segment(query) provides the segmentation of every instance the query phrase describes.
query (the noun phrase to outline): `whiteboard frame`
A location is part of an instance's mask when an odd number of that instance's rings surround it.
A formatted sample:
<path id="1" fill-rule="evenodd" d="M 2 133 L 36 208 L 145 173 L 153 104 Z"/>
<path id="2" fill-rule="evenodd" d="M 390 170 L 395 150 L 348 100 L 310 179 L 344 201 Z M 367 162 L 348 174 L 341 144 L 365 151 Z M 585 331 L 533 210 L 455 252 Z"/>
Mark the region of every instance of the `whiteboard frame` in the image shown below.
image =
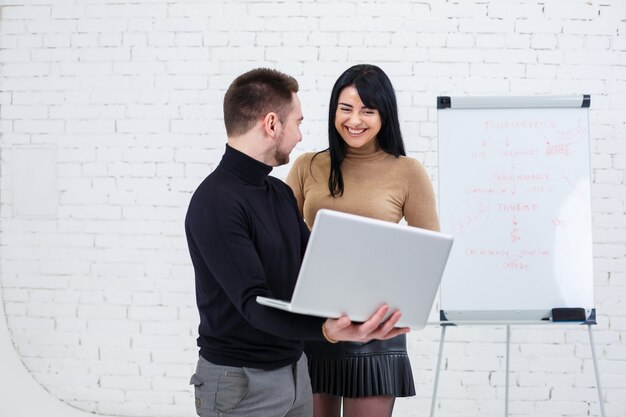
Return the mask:
<path id="1" fill-rule="evenodd" d="M 437 96 L 437 111 L 448 109 L 528 109 L 551 108 L 590 108 L 591 98 L 589 94 L 580 95 L 542 96 L 480 96 L 476 97 L 458 96 Z M 557 321 L 553 319 L 551 311 L 539 310 L 445 310 L 440 297 L 440 325 L 448 325 L 465 324 L 474 325 L 489 324 L 494 325 L 564 323 L 596 324 L 596 310 L 594 306 L 585 309 L 585 318 L 580 320 Z"/>
<path id="2" fill-rule="evenodd" d="M 442 96 L 437 97 L 437 109 L 479 109 L 528 108 L 586 108 L 590 107 L 590 95 L 586 94 L 582 95 L 544 96 L 502 96 L 460 97 Z"/>

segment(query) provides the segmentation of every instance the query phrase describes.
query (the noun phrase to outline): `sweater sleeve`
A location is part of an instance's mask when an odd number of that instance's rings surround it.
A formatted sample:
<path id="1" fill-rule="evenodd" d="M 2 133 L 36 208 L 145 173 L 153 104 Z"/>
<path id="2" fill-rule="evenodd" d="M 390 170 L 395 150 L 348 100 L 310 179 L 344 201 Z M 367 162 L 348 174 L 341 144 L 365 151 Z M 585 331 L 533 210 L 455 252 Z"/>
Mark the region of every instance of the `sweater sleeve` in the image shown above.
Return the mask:
<path id="1" fill-rule="evenodd" d="M 299 212 L 303 214 L 304 198 L 304 178 L 303 169 L 306 164 L 304 160 L 308 160 L 307 154 L 303 154 L 296 159 L 288 173 L 285 181 L 289 186 L 292 190 L 296 200 Z"/>
<path id="2" fill-rule="evenodd" d="M 410 175 L 410 180 L 408 183 L 407 197 L 404 206 L 404 215 L 409 225 L 435 231 L 440 231 L 440 226 L 436 206 L 436 200 L 432 184 L 427 172 L 421 163 L 417 160 L 413 160 Z"/>
<path id="3" fill-rule="evenodd" d="M 275 336 L 293 340 L 324 340 L 321 332 L 322 318 L 294 314 L 263 306 L 256 302 L 257 295 L 275 298 L 268 287 L 262 263 L 247 226 L 250 219 L 246 211 L 236 199 L 224 198 L 209 202 L 191 218 L 189 226 L 195 233 L 193 234 L 200 256 L 234 307 L 252 327 Z M 299 219 L 299 230 L 307 234 L 301 240 L 305 246 L 309 231 L 303 221 Z"/>

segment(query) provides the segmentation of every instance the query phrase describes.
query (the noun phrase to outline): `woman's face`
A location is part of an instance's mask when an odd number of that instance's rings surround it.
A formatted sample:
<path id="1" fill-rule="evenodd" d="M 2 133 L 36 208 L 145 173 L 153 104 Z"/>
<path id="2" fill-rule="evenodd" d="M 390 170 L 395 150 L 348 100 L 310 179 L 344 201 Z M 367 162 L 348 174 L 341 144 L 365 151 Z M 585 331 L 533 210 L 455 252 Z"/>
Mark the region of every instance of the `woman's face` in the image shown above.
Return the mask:
<path id="1" fill-rule="evenodd" d="M 356 148 L 360 148 L 376 140 L 377 135 L 381 128 L 382 122 L 378 110 L 365 107 L 354 84 L 344 88 L 339 94 L 337 109 L 335 115 L 335 127 L 344 141 L 349 147 Z"/>

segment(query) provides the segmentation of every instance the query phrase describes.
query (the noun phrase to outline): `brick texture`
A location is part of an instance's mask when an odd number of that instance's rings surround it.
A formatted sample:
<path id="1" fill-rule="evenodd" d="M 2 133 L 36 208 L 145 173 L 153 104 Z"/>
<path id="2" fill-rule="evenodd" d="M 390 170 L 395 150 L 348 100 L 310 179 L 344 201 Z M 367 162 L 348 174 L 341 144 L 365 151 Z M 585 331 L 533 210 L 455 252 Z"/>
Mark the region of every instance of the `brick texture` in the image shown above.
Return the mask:
<path id="1" fill-rule="evenodd" d="M 410 155 L 422 161 L 436 182 L 437 174 L 437 137 L 435 99 L 436 95 L 477 95 L 592 94 L 590 111 L 595 299 L 599 318 L 594 332 L 608 417 L 622 416 L 626 407 L 626 127 L 626 4 L 623 0 L 487 1 L 412 0 L 338 3 L 330 0 L 173 2 L 140 0 L 132 3 L 92 0 L 88 2 L 3 0 L 0 20 L 0 262 L 3 299 L 13 342 L 26 367 L 52 395 L 76 407 L 96 413 L 132 416 L 194 416 L 193 393 L 188 383 L 197 355 L 193 274 L 183 233 L 183 218 L 192 191 L 220 160 L 225 141 L 220 105 L 225 90 L 236 74 L 258 66 L 275 67 L 299 78 L 304 115 L 303 140 L 294 154 L 324 148 L 328 94 L 337 75 L 352 63 L 375 62 L 389 73 L 398 93 L 404 134 Z M 588 338 L 584 328 L 517 326 L 512 327 L 510 416 L 600 416 Z M 504 408 L 505 328 L 449 328 L 446 340 L 437 406 L 437 416 L 498 416 Z M 26 218 L 13 216 L 13 150 L 40 145 L 56 149 L 58 170 L 58 217 Z M 441 329 L 433 325 L 408 337 L 418 396 L 396 401 L 396 416 L 414 417 L 428 415 Z M 273 174 L 283 178 L 289 167 L 279 167 Z"/>

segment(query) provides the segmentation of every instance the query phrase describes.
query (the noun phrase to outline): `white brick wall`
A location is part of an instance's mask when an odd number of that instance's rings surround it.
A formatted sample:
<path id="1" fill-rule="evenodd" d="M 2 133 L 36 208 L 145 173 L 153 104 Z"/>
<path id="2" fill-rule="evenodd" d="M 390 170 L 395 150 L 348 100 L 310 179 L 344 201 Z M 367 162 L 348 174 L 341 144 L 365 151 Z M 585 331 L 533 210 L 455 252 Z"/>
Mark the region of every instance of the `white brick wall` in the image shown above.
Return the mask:
<path id="1" fill-rule="evenodd" d="M 596 306 L 600 317 L 594 332 L 604 386 L 607 416 L 623 416 L 626 405 L 626 124 L 626 3 L 622 0 L 529 0 L 452 2 L 445 0 L 346 2 L 304 0 L 284 2 L 246 0 L 172 3 L 158 0 L 114 1 L 2 0 L 0 23 L 0 258 L 2 293 L 14 344 L 30 372 L 53 395 L 77 407 L 99 413 L 138 416 L 194 416 L 191 388 L 187 385 L 197 353 L 193 278 L 183 233 L 183 219 L 190 194 L 220 159 L 225 139 L 221 116 L 222 93 L 236 74 L 257 66 L 272 66 L 297 76 L 301 84 L 305 138 L 296 152 L 324 148 L 328 94 L 336 77 L 351 64 L 370 61 L 387 70 L 397 90 L 405 138 L 411 155 L 423 161 L 436 180 L 437 148 L 435 99 L 436 95 L 514 95 L 591 93 L 591 131 Z M 587 333 L 582 327 L 512 327 L 510 416 L 599 416 Z M 439 416 L 501 416 L 504 405 L 505 328 L 450 328 L 447 333 L 437 409 Z M 13 149 L 37 144 L 55 148 L 58 162 L 58 218 L 15 218 L 13 211 Z M 429 413 L 440 330 L 431 327 L 408 338 L 418 395 L 397 402 L 396 416 L 422 416 Z M 287 166 L 274 170 L 278 177 L 286 174 Z"/>

